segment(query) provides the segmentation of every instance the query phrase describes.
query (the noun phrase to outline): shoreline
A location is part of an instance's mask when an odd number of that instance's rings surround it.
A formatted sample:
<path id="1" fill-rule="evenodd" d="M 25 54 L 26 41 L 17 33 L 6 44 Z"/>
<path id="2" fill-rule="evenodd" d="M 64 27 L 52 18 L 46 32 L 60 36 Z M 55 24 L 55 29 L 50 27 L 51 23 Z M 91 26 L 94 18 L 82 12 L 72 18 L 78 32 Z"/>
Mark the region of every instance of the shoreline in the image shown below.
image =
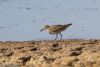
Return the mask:
<path id="1" fill-rule="evenodd" d="M 59 40 L 61 39 L 56 40 L 50 39 L 51 40 L 47 39 L 48 40 L 44 39 L 38 39 L 36 40 L 7 40 L 3 41 L 1 40 L 0 42 L 25 42 L 38 41 L 64 41 L 75 40 L 79 40 L 77 41 L 84 40 L 100 40 L 100 39 L 65 39 Z"/>

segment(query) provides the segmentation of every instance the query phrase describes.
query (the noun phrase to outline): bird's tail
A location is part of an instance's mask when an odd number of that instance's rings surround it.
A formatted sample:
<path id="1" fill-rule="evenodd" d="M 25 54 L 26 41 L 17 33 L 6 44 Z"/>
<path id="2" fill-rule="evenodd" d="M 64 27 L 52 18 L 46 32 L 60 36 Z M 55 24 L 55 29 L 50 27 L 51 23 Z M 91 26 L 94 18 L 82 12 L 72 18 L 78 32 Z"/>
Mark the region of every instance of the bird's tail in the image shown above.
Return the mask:
<path id="1" fill-rule="evenodd" d="M 64 25 L 66 28 L 72 25 L 72 23 L 68 23 L 70 24 L 66 24 Z"/>

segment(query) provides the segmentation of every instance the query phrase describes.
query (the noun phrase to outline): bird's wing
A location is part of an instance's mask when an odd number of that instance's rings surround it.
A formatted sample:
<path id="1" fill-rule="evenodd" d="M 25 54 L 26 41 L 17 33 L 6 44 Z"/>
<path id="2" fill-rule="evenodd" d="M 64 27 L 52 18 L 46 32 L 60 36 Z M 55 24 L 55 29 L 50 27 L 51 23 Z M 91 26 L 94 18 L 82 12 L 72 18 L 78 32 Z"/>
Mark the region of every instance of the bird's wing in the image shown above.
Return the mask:
<path id="1" fill-rule="evenodd" d="M 64 29 L 66 29 L 66 26 L 64 25 L 54 25 L 49 28 L 54 32 Z"/>

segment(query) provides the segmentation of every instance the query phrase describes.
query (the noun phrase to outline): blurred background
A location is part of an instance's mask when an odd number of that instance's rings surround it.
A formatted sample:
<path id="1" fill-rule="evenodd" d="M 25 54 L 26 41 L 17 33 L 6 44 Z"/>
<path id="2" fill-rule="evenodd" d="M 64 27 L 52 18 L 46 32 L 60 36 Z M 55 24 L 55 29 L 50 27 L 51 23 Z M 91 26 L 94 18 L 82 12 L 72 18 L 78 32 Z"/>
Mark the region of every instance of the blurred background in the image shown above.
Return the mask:
<path id="1" fill-rule="evenodd" d="M 45 40 L 49 39 L 50 40 L 55 38 L 55 35 L 49 35 L 46 31 L 40 32 L 40 30 L 45 24 L 53 25 L 58 24 L 63 24 L 72 23 L 73 25 L 66 30 L 67 31 L 62 32 L 63 36 L 63 39 L 100 39 L 100 0 L 0 0 L 0 41 L 19 41 L 36 40 Z"/>

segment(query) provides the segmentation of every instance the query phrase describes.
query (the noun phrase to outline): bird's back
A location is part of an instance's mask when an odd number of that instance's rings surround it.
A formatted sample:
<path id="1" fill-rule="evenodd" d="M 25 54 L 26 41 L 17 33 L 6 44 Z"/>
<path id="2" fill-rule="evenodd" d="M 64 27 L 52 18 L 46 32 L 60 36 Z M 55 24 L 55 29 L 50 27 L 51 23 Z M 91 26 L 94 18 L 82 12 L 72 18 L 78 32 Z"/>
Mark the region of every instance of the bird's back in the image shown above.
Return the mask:
<path id="1" fill-rule="evenodd" d="M 57 34 L 62 32 L 63 31 L 67 28 L 67 24 L 63 25 L 54 25 L 49 27 L 48 29 L 49 33 L 53 34 Z"/>

